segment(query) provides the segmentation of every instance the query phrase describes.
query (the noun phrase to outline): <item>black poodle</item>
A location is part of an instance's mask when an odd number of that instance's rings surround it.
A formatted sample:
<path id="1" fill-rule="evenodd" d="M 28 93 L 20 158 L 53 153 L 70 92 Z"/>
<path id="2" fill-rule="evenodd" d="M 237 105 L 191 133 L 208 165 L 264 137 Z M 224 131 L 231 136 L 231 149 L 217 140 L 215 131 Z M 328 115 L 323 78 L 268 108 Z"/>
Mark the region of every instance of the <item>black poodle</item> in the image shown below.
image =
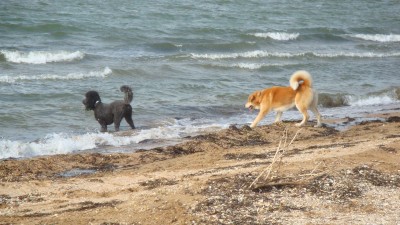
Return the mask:
<path id="1" fill-rule="evenodd" d="M 107 125 L 114 123 L 115 131 L 119 131 L 119 128 L 122 118 L 126 118 L 125 119 L 132 129 L 136 129 L 135 128 L 132 118 L 132 107 L 130 104 L 133 98 L 132 89 L 128 86 L 124 85 L 120 87 L 121 92 L 124 92 L 125 94 L 124 100 L 116 101 L 109 104 L 102 103 L 99 95 L 97 91 L 88 91 L 85 95 L 86 98 L 81 102 L 86 106 L 86 110 L 93 110 L 96 120 L 100 123 L 101 127 L 101 132 L 107 132 Z"/>

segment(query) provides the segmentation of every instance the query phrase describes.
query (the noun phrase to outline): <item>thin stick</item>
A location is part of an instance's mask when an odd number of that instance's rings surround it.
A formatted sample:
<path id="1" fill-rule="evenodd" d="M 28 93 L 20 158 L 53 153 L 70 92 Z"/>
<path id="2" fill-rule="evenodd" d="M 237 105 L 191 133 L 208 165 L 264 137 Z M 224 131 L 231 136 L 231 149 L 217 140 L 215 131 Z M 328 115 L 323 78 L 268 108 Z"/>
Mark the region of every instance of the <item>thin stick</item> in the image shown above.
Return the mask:
<path id="1" fill-rule="evenodd" d="M 299 133 L 303 128 L 302 128 L 298 130 L 295 135 L 291 141 L 288 146 L 290 146 L 294 141 L 298 135 Z"/>
<path id="2" fill-rule="evenodd" d="M 277 149 L 275 153 L 274 157 L 270 165 L 260 173 L 258 177 L 253 181 L 249 187 L 251 188 L 259 179 L 266 171 L 268 171 L 265 179 L 268 179 L 271 173 L 273 167 L 278 157 L 279 159 L 279 164 L 280 166 L 286 149 L 292 144 L 302 129 L 299 129 L 294 136 L 289 144 L 290 145 L 286 145 L 288 136 L 288 131 L 287 127 L 284 131 L 284 133 L 282 136 Z M 282 149 L 282 153 L 280 153 L 281 149 L 282 141 L 284 141 L 283 147 Z"/>
<path id="3" fill-rule="evenodd" d="M 282 138 L 284 137 L 285 139 L 284 147 L 285 149 L 287 145 L 285 144 L 287 144 L 288 130 L 289 129 L 285 128 L 283 137 Z"/>
<path id="4" fill-rule="evenodd" d="M 273 159 L 270 165 L 260 173 L 258 177 L 254 180 L 250 186 L 251 187 L 255 184 L 264 173 L 268 170 L 267 176 L 268 178 L 272 170 L 272 168 L 278 157 L 279 153 L 281 149 L 282 141 L 285 136 L 287 130 L 286 128 L 283 136 L 282 136 L 276 151 Z M 287 137 L 286 135 L 285 144 L 286 142 Z"/>
<path id="5" fill-rule="evenodd" d="M 258 177 L 254 180 L 250 186 L 251 188 L 258 180 L 267 170 L 271 168 L 275 161 L 279 151 L 280 151 L 280 147 L 282 143 L 282 140 L 280 140 L 279 144 L 274 156 L 273 160 L 269 166 L 260 173 Z"/>
<path id="6" fill-rule="evenodd" d="M 282 137 L 283 140 L 284 138 L 284 145 L 282 149 L 282 151 L 279 156 L 279 159 L 277 171 L 279 171 L 282 164 L 282 162 L 281 164 L 283 156 L 285 153 L 285 151 L 288 146 L 287 145 L 288 134 L 288 130 L 287 127 L 284 131 L 284 133 Z M 265 179 L 266 181 L 269 177 L 269 174 L 268 174 Z M 270 172 L 272 169 L 271 167 L 271 169 Z"/>
<path id="7" fill-rule="evenodd" d="M 319 162 L 316 166 L 311 172 L 310 174 L 313 175 L 315 170 L 317 169 L 322 162 Z"/>

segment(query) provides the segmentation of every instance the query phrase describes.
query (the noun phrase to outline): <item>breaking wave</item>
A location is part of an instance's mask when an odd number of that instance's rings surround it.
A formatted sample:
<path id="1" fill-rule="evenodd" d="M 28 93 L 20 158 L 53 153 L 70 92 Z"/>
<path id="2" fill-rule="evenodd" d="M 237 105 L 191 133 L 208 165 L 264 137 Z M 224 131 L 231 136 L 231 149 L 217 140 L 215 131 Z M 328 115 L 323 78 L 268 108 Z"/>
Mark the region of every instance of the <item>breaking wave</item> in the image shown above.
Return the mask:
<path id="1" fill-rule="evenodd" d="M 45 80 L 77 80 L 89 78 L 93 78 L 97 77 L 102 78 L 112 74 L 112 70 L 110 68 L 106 67 L 105 67 L 103 71 L 93 71 L 86 73 L 72 73 L 65 75 L 46 74 L 42 75 L 26 76 L 28 75 L 12 76 L 7 75 L 5 76 L 0 76 L 0 83 L 14 83 L 20 81 L 24 81 Z"/>
<path id="2" fill-rule="evenodd" d="M 191 57 L 195 59 L 210 59 L 214 60 L 219 59 L 226 59 L 245 58 L 254 58 L 275 57 L 284 57 L 288 58 L 298 56 L 302 56 L 305 54 L 303 53 L 298 54 L 286 53 L 276 53 L 265 51 L 258 50 L 256 51 L 252 51 L 240 53 L 236 53 L 218 54 L 197 54 L 193 53 L 192 52 Z"/>
<path id="3" fill-rule="evenodd" d="M 348 57 L 353 58 L 379 58 L 392 57 L 396 57 L 400 56 L 400 52 L 390 53 L 384 53 L 366 52 L 356 53 L 348 52 L 350 53 L 344 52 L 341 52 L 337 53 L 310 53 L 317 57 L 326 58 Z"/>
<path id="4" fill-rule="evenodd" d="M 363 106 L 378 105 L 382 105 L 400 102 L 400 88 L 395 88 L 393 89 L 384 91 L 380 93 L 373 93 L 366 96 L 357 96 L 345 94 L 334 94 L 320 93 L 318 97 L 319 101 L 319 104 L 326 108 L 346 106 Z"/>
<path id="5" fill-rule="evenodd" d="M 55 51 L 51 52 L 43 51 L 34 51 L 26 52 L 18 51 L 0 50 L 0 54 L 8 61 L 14 63 L 38 64 L 43 64 L 55 62 L 61 62 L 79 60 L 83 59 L 85 55 L 83 52 L 79 51 L 72 52 L 64 51 Z"/>
<path id="6" fill-rule="evenodd" d="M 400 56 L 400 52 L 388 53 L 363 52 L 344 52 L 328 53 L 306 52 L 301 53 L 275 52 L 271 52 L 258 50 L 256 51 L 251 51 L 239 53 L 227 53 L 205 54 L 199 54 L 191 53 L 190 57 L 196 59 L 209 59 L 213 60 L 224 59 L 249 58 L 263 58 L 270 57 L 283 58 L 306 57 L 331 58 L 349 57 L 352 58 L 379 58 L 392 57 L 396 57 Z"/>
<path id="7" fill-rule="evenodd" d="M 238 63 L 231 66 L 236 67 L 242 69 L 256 70 L 261 68 L 266 65 L 265 64 L 255 63 Z"/>
<path id="8" fill-rule="evenodd" d="M 47 136 L 39 141 L 31 142 L 4 140 L 0 140 L 0 159 L 9 158 L 18 158 L 31 157 L 45 155 L 66 154 L 81 151 L 93 149 L 103 146 L 122 146 L 137 143 L 146 138 L 151 138 L 151 134 L 146 135 L 124 136 L 116 136 L 110 133 L 89 133 L 81 135 L 71 135 L 60 133 L 62 134 L 52 134 Z M 157 133 L 152 135 L 157 136 Z"/>
<path id="9" fill-rule="evenodd" d="M 364 98 L 349 96 L 349 102 L 351 106 L 360 106 L 379 105 L 389 104 L 394 103 L 399 101 L 391 96 L 385 95 L 382 96 L 371 96 Z"/>
<path id="10" fill-rule="evenodd" d="M 294 40 L 298 38 L 299 34 L 300 33 L 293 33 L 275 32 L 269 32 L 265 33 L 257 33 L 249 34 L 256 37 L 263 38 L 269 38 L 274 40 L 283 41 Z"/>
<path id="11" fill-rule="evenodd" d="M 390 35 L 382 34 L 356 34 L 352 35 L 347 35 L 354 38 L 370 41 L 379 42 L 400 42 L 400 35 L 394 34 L 388 34 Z"/>
<path id="12" fill-rule="evenodd" d="M 111 146 L 111 147 L 130 146 L 134 149 L 144 149 L 147 141 L 153 141 L 161 143 L 169 140 L 180 139 L 188 135 L 195 134 L 199 132 L 210 130 L 217 128 L 222 128 L 227 127 L 225 123 L 218 124 L 210 123 L 202 123 L 202 121 L 193 121 L 190 119 L 182 119 L 174 122 L 174 123 L 164 126 L 140 130 L 126 131 L 114 133 L 89 133 L 78 135 L 61 133 L 55 134 L 50 134 L 39 140 L 32 142 L 16 141 L 0 139 L 0 159 L 11 158 L 21 158 L 38 156 L 43 155 L 48 155 L 65 154 L 94 149 L 99 149 L 100 153 L 102 147 Z M 202 124 L 197 124 L 199 122 Z"/>
<path id="13" fill-rule="evenodd" d="M 243 62 L 241 63 L 234 63 L 230 64 L 216 63 L 207 64 L 207 66 L 215 67 L 220 68 L 237 68 L 247 70 L 257 70 L 267 68 L 274 68 L 288 66 L 297 65 L 293 63 L 255 63 L 247 62 Z"/>
<path id="14" fill-rule="evenodd" d="M 342 94 L 332 94 L 320 93 L 318 96 L 318 103 L 324 107 L 330 108 L 334 107 L 349 106 L 349 100 L 348 95 Z"/>

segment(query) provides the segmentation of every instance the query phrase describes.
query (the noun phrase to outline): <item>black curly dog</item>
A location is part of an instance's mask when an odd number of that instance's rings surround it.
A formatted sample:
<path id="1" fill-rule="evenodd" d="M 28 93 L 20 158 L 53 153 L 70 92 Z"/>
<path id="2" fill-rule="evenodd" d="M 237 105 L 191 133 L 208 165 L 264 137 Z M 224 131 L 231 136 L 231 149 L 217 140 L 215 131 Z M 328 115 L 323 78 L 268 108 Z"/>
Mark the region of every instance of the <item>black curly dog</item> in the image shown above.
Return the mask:
<path id="1" fill-rule="evenodd" d="M 119 129 L 122 118 L 126 118 L 125 119 L 132 129 L 136 129 L 135 128 L 132 118 L 132 107 L 130 104 L 133 98 L 132 89 L 128 86 L 124 85 L 120 87 L 121 92 L 124 92 L 125 94 L 124 100 L 116 101 L 109 104 L 102 103 L 100 96 L 97 91 L 88 91 L 85 95 L 86 98 L 81 102 L 86 106 L 86 110 L 93 110 L 95 118 L 101 125 L 101 132 L 107 132 L 107 125 L 114 123 L 115 131 L 119 131 Z"/>

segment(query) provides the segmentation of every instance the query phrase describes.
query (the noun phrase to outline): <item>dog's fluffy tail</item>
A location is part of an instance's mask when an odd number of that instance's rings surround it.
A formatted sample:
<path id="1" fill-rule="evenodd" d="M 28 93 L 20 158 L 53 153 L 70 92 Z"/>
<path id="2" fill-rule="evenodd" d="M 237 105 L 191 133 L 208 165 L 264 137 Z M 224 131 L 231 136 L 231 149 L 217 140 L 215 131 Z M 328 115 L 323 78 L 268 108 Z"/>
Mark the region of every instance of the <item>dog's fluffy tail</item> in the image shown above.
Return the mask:
<path id="1" fill-rule="evenodd" d="M 291 76 L 290 81 L 290 85 L 293 90 L 297 90 L 298 89 L 300 85 L 305 86 L 311 88 L 312 86 L 312 78 L 310 74 L 306 71 L 302 70 L 298 71 L 297 71 Z"/>
<path id="2" fill-rule="evenodd" d="M 124 92 L 125 93 L 124 100 L 125 104 L 129 104 L 133 99 L 133 94 L 132 90 L 129 86 L 125 85 L 124 85 L 120 87 L 121 92 Z"/>

